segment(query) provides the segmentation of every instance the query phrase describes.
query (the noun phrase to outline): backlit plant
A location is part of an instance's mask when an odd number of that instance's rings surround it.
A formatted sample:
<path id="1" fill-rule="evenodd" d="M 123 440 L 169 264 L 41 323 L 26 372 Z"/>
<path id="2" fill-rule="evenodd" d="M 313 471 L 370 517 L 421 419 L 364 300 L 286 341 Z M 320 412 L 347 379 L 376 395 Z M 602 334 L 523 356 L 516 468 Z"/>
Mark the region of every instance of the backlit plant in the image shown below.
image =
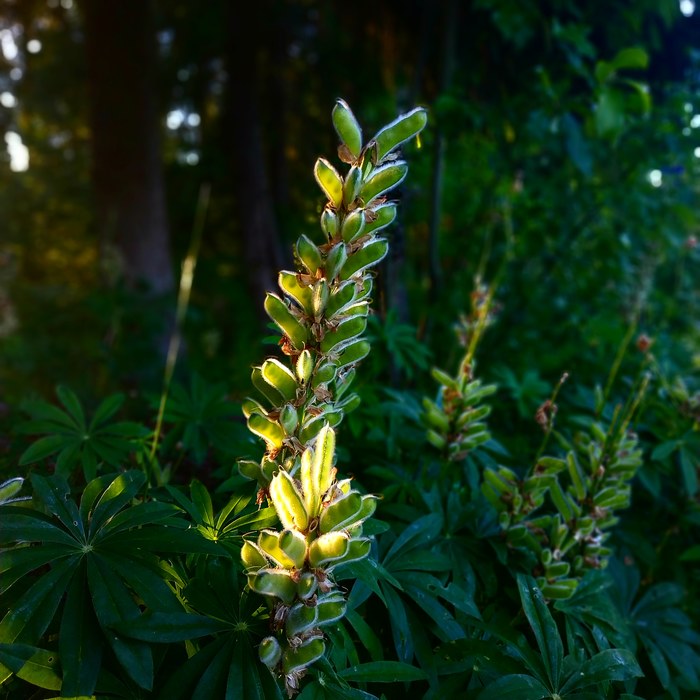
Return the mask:
<path id="1" fill-rule="evenodd" d="M 294 245 L 298 270 L 279 272 L 280 295 L 268 292 L 264 309 L 282 333 L 279 344 L 284 358 L 270 357 L 252 371 L 252 383 L 260 395 L 243 403 L 249 429 L 265 441 L 265 452 L 259 463 L 248 460 L 239 462 L 240 473 L 259 482 L 259 502 L 269 501 L 277 512 L 282 529 L 263 529 L 255 540 L 246 540 L 241 553 L 251 589 L 269 599 L 273 634 L 261 641 L 260 658 L 276 675 L 282 675 L 290 698 L 298 689 L 300 676 L 325 653 L 323 627 L 344 617 L 347 602 L 333 579 L 333 568 L 368 556 L 372 540 L 362 536 L 362 524 L 375 510 L 377 497 L 357 491 L 350 479 L 337 480 L 335 465 L 335 428 L 360 399 L 349 391 L 357 365 L 371 350 L 363 336 L 370 308 L 374 267 L 387 255 L 389 242 L 379 234 L 395 220 L 397 207 L 386 195 L 406 178 L 408 165 L 394 153 L 399 145 L 416 136 L 426 124 L 426 110 L 416 107 L 376 133 L 364 146 L 359 124 L 346 102 L 338 100 L 331 115 L 340 142 L 338 156 L 349 168 L 343 177 L 327 159 L 318 158 L 313 173 L 327 200 L 319 219 L 324 239 L 319 245 L 303 234 Z"/>

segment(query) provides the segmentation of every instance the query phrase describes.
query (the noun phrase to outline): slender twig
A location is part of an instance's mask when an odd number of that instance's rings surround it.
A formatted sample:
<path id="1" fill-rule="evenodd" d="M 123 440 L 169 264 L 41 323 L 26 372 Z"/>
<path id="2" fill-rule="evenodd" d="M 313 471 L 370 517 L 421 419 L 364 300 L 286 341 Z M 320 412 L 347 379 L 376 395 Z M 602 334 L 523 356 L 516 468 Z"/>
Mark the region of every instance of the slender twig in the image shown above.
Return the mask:
<path id="1" fill-rule="evenodd" d="M 192 234 L 188 251 L 183 261 L 182 265 L 176 311 L 175 325 L 170 339 L 164 371 L 163 385 L 157 419 L 150 451 L 150 460 L 154 460 L 162 428 L 163 418 L 169 392 L 181 343 L 183 326 L 189 304 L 195 270 L 198 257 L 209 201 L 211 187 L 209 183 L 204 183 L 200 189 Z"/>

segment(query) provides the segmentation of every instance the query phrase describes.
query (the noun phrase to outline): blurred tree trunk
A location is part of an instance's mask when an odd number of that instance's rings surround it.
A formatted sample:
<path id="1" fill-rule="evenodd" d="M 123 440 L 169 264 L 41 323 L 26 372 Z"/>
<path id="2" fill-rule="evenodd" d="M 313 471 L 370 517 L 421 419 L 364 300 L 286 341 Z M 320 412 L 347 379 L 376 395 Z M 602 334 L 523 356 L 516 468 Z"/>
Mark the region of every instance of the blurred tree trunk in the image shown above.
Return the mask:
<path id="1" fill-rule="evenodd" d="M 153 7 L 149 0 L 83 0 L 80 4 L 84 19 L 92 136 L 92 174 L 99 232 L 104 255 L 115 249 L 123 267 L 120 271 L 129 287 L 153 295 L 162 295 L 173 291 L 174 283 L 160 144 L 160 134 L 156 82 L 157 57 Z"/>
<path id="2" fill-rule="evenodd" d="M 265 292 L 275 290 L 278 270 L 283 266 L 279 236 L 264 148 L 261 118 L 258 103 L 260 96 L 258 91 L 264 83 L 259 65 L 261 43 L 259 38 L 264 35 L 264 22 L 269 21 L 271 16 L 264 17 L 263 13 L 268 4 L 263 1 L 246 6 L 245 16 L 233 2 L 228 5 L 228 37 L 226 50 L 228 76 L 226 110 L 223 122 L 225 131 L 224 140 L 231 158 L 232 172 L 235 182 L 244 266 L 252 302 L 261 320 L 267 320 L 263 308 Z"/>

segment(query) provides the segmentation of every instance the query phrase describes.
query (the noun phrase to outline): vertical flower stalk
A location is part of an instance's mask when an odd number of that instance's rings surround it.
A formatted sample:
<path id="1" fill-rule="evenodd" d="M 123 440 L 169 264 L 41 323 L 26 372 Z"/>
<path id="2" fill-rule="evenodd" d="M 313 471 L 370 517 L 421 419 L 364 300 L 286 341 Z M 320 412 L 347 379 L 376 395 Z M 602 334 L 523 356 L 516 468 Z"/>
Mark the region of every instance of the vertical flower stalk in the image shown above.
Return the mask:
<path id="1" fill-rule="evenodd" d="M 379 234 L 395 220 L 398 206 L 387 195 L 404 180 L 409 166 L 394 153 L 401 144 L 418 135 L 428 122 L 425 109 L 418 107 L 398 117 L 363 145 L 362 130 L 346 102 L 338 99 L 332 111 L 332 122 L 339 139 L 338 157 L 348 168 L 344 176 L 326 159 L 318 158 L 313 175 L 327 199 L 319 221 L 324 240 L 318 244 L 302 233 L 294 247 L 297 270 L 279 272 L 279 293 L 268 292 L 264 309 L 280 331 L 281 357 L 269 357 L 252 371 L 251 381 L 259 396 L 245 399 L 243 408 L 250 431 L 265 441 L 265 452 L 260 462 L 240 460 L 239 472 L 259 484 L 258 501 L 274 505 L 282 530 L 261 530 L 256 540 L 245 540 L 241 554 L 251 589 L 267 598 L 271 612 L 271 634 L 259 645 L 260 658 L 275 675 L 283 677 L 288 696 L 293 697 L 307 668 L 325 654 L 323 627 L 344 617 L 347 602 L 333 580 L 334 567 L 368 556 L 371 541 L 362 535 L 362 523 L 374 513 L 377 497 L 356 491 L 350 479 L 338 480 L 335 465 L 336 428 L 345 414 L 358 405 L 360 397 L 349 391 L 357 366 L 371 349 L 364 336 L 370 306 L 375 266 L 387 255 L 389 242 Z"/>

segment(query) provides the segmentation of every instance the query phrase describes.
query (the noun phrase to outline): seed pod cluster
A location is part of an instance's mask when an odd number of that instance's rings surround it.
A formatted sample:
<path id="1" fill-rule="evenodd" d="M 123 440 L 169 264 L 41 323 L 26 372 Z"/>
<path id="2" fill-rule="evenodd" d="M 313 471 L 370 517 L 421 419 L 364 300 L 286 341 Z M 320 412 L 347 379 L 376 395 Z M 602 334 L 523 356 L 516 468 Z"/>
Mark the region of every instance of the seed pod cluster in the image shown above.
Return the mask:
<path id="1" fill-rule="evenodd" d="M 529 474 L 522 478 L 508 467 L 486 468 L 483 473 L 482 492 L 499 513 L 499 520 L 509 546 L 528 550 L 537 560 L 533 573 L 545 597 L 549 599 L 566 599 L 572 595 L 586 570 L 606 567 L 611 550 L 605 545 L 611 527 L 619 521 L 614 512 L 630 505 L 630 483 L 642 461 L 635 434 L 604 429 L 596 422 L 589 427 L 590 433 L 579 433 L 564 457 L 540 457 Z"/>
<path id="2" fill-rule="evenodd" d="M 436 367 L 432 371 L 433 378 L 440 384 L 436 402 L 424 396 L 423 405 L 422 420 L 427 430 L 426 436 L 429 442 L 440 451 L 448 461 L 458 461 L 464 458 L 467 453 L 489 440 L 490 436 L 485 420 L 490 412 L 490 406 L 480 403 L 487 397 L 494 393 L 498 388 L 494 385 L 483 385 L 479 379 L 472 379 L 470 373 L 461 369 L 455 378 Z"/>
<path id="3" fill-rule="evenodd" d="M 379 235 L 396 218 L 396 204 L 386 196 L 405 179 L 408 167 L 393 151 L 423 130 L 428 117 L 421 107 L 397 118 L 363 146 L 361 128 L 346 102 L 337 100 L 331 119 L 340 141 L 338 154 L 349 171 L 344 175 L 324 157 L 317 160 L 313 174 L 326 200 L 320 217 L 321 243 L 302 233 L 294 247 L 296 270 L 282 270 L 278 278 L 279 292 L 268 292 L 263 306 L 280 333 L 281 358 L 270 358 L 252 369 L 251 382 L 257 393 L 242 403 L 249 430 L 263 441 L 266 450 L 260 461 L 239 460 L 239 473 L 258 482 L 260 504 L 266 500 L 276 509 L 281 530 L 266 529 L 244 543 L 241 552 L 250 588 L 265 598 L 271 613 L 271 634 L 259 646 L 260 659 L 276 674 L 283 677 L 290 698 L 296 693 L 305 670 L 326 652 L 322 627 L 338 620 L 345 614 L 345 600 L 333 581 L 333 568 L 369 555 L 370 540 L 362 535 L 362 523 L 374 513 L 377 498 L 356 491 L 349 479 L 337 481 L 335 465 L 335 428 L 360 400 L 350 389 L 357 366 L 371 350 L 364 338 L 376 267 L 388 253 L 388 241 Z"/>

